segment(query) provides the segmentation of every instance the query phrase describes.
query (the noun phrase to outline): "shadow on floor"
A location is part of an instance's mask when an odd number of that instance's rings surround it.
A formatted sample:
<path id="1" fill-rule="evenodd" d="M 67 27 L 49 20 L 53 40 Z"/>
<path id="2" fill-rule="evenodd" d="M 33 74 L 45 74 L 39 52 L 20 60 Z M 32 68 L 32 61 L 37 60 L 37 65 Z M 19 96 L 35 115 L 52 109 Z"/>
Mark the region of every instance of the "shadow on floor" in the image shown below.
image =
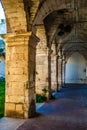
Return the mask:
<path id="1" fill-rule="evenodd" d="M 16 130 L 87 130 L 87 85 L 76 85 L 72 86 L 66 85 L 68 86 L 63 87 L 60 92 L 56 93 L 58 92 L 53 93 L 54 97 L 55 95 L 56 100 L 50 101 L 43 104 L 42 106 L 38 107 L 37 108 L 37 112 L 41 114 L 42 115 L 31 119 L 29 119 L 21 126 Z"/>

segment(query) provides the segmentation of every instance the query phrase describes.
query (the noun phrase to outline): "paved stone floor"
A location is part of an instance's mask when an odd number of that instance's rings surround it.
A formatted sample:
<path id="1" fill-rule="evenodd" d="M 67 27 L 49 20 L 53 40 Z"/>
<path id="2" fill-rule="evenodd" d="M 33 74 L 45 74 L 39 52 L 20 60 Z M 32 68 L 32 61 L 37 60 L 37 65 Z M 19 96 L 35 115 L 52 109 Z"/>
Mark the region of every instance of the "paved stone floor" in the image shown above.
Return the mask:
<path id="1" fill-rule="evenodd" d="M 37 112 L 40 113 L 37 117 L 29 119 L 27 119 L 24 123 L 24 120 L 18 120 L 12 119 L 12 122 L 10 118 L 6 119 L 7 118 L 3 118 L 3 120 L 0 120 L 0 130 L 35 130 L 87 130 L 87 86 L 85 85 L 80 86 L 76 85 L 74 86 L 70 86 L 64 87 L 57 93 L 52 93 L 55 95 L 56 99 L 57 100 L 53 100 L 43 104 L 38 105 L 41 107 L 37 107 Z M 3 121 L 4 120 L 6 121 Z"/>
<path id="2" fill-rule="evenodd" d="M 3 117 L 5 118 L 0 118 L 0 130 L 15 130 L 26 121 L 22 119 L 17 119 L 7 118 Z"/>
<path id="3" fill-rule="evenodd" d="M 87 86 L 85 85 L 80 86 L 76 85 L 73 86 L 63 87 L 58 93 L 54 93 L 55 97 L 57 98 L 56 100 L 47 102 L 48 103 L 43 104 L 43 106 L 37 109 L 37 112 L 41 114 L 39 116 L 35 118 L 29 119 L 21 126 L 16 130 L 87 130 Z"/>

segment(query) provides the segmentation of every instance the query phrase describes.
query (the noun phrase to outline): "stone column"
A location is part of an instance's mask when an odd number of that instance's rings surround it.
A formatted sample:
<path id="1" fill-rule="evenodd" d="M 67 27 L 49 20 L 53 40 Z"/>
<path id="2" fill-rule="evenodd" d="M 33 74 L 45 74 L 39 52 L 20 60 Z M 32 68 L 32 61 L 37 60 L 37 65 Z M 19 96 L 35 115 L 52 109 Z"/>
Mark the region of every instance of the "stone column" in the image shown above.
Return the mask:
<path id="1" fill-rule="evenodd" d="M 63 87 L 65 83 L 65 62 L 63 58 L 62 60 L 62 83 Z"/>
<path id="2" fill-rule="evenodd" d="M 65 85 L 65 81 L 66 69 L 66 63 L 68 62 L 64 61 L 64 87 Z"/>
<path id="3" fill-rule="evenodd" d="M 37 35 L 40 39 L 40 40 L 37 46 L 36 53 L 36 93 L 43 94 L 43 93 L 42 89 L 46 88 L 44 89 L 48 90 L 48 50 L 46 38 L 45 30 L 44 25 L 40 25 L 42 26 L 37 27 Z"/>
<path id="4" fill-rule="evenodd" d="M 62 84 L 62 58 L 60 56 L 58 59 L 58 90 L 61 88 Z"/>
<path id="5" fill-rule="evenodd" d="M 57 86 L 56 79 L 56 49 L 55 44 L 52 44 L 51 49 L 52 49 L 51 52 L 51 89 L 52 91 L 56 91 L 57 88 L 55 87 Z"/>
<path id="6" fill-rule="evenodd" d="M 48 55 L 48 101 L 51 97 L 51 50 L 49 48 Z"/>
<path id="7" fill-rule="evenodd" d="M 58 85 L 59 87 L 58 82 L 58 55 L 56 55 L 56 91 L 58 91 Z"/>
<path id="8" fill-rule="evenodd" d="M 25 118 L 32 117 L 35 113 L 36 112 L 35 107 L 35 57 L 36 47 L 38 40 L 37 36 L 31 35 L 31 31 L 30 33 L 20 34 L 9 34 L 3 35 L 4 41 L 5 39 L 6 47 L 6 92 L 5 109 L 5 116 L 8 117 Z"/>

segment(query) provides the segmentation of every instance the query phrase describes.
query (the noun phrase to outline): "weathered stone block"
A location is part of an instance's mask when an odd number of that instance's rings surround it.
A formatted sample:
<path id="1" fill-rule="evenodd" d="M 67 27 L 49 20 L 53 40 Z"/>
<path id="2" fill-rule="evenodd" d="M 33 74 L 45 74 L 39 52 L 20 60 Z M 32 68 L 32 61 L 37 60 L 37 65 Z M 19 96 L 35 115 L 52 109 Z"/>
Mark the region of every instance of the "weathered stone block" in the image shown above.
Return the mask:
<path id="1" fill-rule="evenodd" d="M 21 68 L 8 68 L 9 74 L 12 75 L 23 75 L 24 74 L 24 70 L 23 67 Z"/>
<path id="2" fill-rule="evenodd" d="M 24 100 L 24 96 L 19 96 L 21 95 L 17 96 L 13 95 L 11 96 L 9 96 L 9 102 L 12 103 L 24 103 L 25 101 Z"/>
<path id="3" fill-rule="evenodd" d="M 23 104 L 16 104 L 16 111 L 19 111 L 21 114 L 23 111 Z"/>
<path id="4" fill-rule="evenodd" d="M 15 111 L 15 104 L 13 103 L 6 103 L 5 106 L 7 109 L 7 111 Z"/>
<path id="5" fill-rule="evenodd" d="M 24 81 L 25 83 L 28 79 L 28 76 L 24 75 L 8 75 L 7 79 L 6 77 L 7 81 L 19 82 Z"/>

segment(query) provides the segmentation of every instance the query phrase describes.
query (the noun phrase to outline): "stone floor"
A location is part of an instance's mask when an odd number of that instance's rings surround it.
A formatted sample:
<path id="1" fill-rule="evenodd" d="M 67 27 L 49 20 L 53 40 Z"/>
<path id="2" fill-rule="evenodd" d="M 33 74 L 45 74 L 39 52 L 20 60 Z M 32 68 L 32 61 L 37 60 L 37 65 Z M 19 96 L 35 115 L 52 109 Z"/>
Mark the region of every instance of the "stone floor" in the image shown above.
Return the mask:
<path id="1" fill-rule="evenodd" d="M 40 114 L 39 116 L 35 118 L 29 119 L 21 126 L 16 130 L 87 130 L 87 86 L 85 85 L 80 86 L 76 85 L 73 86 L 70 86 L 64 87 L 57 93 L 53 93 L 57 99 L 53 101 L 50 101 L 44 104 L 43 105 L 43 106 L 38 109 L 37 110 L 38 114 L 39 112 Z"/>
<path id="2" fill-rule="evenodd" d="M 29 119 L 27 119 L 24 123 L 24 120 L 18 120 L 7 118 L 9 119 L 4 118 L 0 120 L 0 130 L 87 130 L 87 86 L 85 85 L 79 86 L 77 85 L 71 86 L 72 85 L 64 87 L 57 93 L 53 93 L 56 98 L 56 100 L 53 100 L 43 104 L 37 105 L 37 112 L 40 113 L 37 117 Z"/>
<path id="3" fill-rule="evenodd" d="M 0 130 L 15 130 L 26 121 L 22 119 L 18 119 L 8 118 L 3 117 L 5 118 L 0 118 Z"/>

